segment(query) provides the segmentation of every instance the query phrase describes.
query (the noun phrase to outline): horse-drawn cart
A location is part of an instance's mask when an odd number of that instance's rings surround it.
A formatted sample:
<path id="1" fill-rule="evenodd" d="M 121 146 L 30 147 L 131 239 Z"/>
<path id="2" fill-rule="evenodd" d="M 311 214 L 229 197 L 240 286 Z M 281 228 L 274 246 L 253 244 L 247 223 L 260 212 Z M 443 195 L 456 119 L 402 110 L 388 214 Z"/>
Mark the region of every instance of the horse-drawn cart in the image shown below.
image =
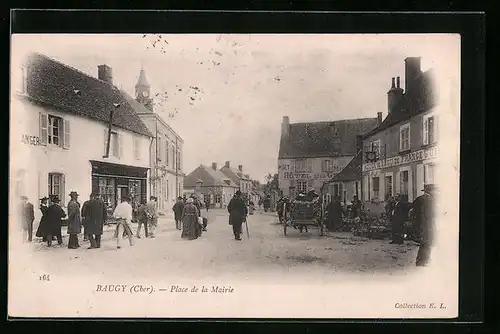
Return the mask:
<path id="1" fill-rule="evenodd" d="M 312 200 L 297 200 L 293 202 L 285 203 L 283 206 L 283 214 L 282 216 L 283 230 L 285 237 L 287 234 L 287 229 L 291 228 L 298 229 L 302 233 L 304 229 L 308 233 L 308 227 L 313 226 L 317 226 L 322 237 L 324 234 L 323 222 L 324 210 L 321 201 L 318 197 Z"/>

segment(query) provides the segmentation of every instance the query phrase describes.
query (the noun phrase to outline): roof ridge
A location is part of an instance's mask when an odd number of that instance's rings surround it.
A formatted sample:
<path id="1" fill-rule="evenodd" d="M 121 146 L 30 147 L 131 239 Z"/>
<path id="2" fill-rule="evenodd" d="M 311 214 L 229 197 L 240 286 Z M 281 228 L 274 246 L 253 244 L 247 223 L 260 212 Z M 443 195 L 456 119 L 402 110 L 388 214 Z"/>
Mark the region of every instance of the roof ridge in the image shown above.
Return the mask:
<path id="1" fill-rule="evenodd" d="M 362 120 L 373 120 L 378 118 L 376 117 L 366 117 L 364 118 L 360 118 L 346 119 L 327 121 L 322 121 L 304 122 L 300 122 L 290 123 L 290 125 L 311 124 L 325 124 L 339 122 L 359 121 Z"/>

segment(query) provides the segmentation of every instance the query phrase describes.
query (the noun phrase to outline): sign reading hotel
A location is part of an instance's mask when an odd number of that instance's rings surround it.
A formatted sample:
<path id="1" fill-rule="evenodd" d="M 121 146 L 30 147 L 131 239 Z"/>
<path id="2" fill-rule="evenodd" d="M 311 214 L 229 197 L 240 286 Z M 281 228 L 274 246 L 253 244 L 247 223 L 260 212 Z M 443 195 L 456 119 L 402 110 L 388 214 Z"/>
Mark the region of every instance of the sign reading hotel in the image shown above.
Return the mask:
<path id="1" fill-rule="evenodd" d="M 409 153 L 404 155 L 396 156 L 389 158 L 370 163 L 364 163 L 362 167 L 363 172 L 402 165 L 423 160 L 432 159 L 438 157 L 438 151 L 437 147 L 433 147 L 424 149 Z"/>

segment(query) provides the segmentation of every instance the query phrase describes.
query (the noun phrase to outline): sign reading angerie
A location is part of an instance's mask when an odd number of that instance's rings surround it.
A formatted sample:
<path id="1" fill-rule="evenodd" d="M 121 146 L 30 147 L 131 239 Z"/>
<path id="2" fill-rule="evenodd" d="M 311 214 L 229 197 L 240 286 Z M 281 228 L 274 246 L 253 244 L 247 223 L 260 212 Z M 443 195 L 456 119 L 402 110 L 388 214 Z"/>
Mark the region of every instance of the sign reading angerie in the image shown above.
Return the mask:
<path id="1" fill-rule="evenodd" d="M 24 134 L 23 134 L 21 138 L 21 143 L 22 141 L 25 145 L 26 144 L 37 146 L 40 145 L 40 138 L 36 136 L 32 136 Z"/>
<path id="2" fill-rule="evenodd" d="M 413 152 L 400 156 L 396 156 L 375 162 L 371 163 L 367 163 L 363 164 L 362 171 L 369 171 L 377 169 L 386 168 L 423 160 L 436 158 L 438 155 L 438 151 L 437 147 L 433 147 L 424 149 Z"/>

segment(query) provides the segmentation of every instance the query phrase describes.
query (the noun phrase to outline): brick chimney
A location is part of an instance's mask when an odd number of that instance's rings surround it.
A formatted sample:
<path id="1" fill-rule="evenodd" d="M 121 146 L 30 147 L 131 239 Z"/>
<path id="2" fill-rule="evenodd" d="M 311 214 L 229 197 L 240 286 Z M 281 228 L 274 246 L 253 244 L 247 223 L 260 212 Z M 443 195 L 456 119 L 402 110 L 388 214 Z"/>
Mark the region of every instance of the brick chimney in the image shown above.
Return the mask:
<path id="1" fill-rule="evenodd" d="M 225 163 L 225 167 L 230 168 L 230 161 L 226 161 Z"/>
<path id="2" fill-rule="evenodd" d="M 212 164 L 212 169 L 217 170 L 217 164 L 218 163 L 214 162 Z"/>
<path id="3" fill-rule="evenodd" d="M 289 134 L 290 123 L 289 122 L 289 117 L 287 116 L 283 116 L 281 128 L 281 137 L 287 137 Z"/>
<path id="4" fill-rule="evenodd" d="M 110 83 L 108 84 L 113 84 L 112 68 L 107 65 L 98 65 L 98 79 Z"/>
<path id="5" fill-rule="evenodd" d="M 243 166 L 241 165 L 240 166 L 239 164 L 238 169 L 241 173 L 243 170 Z"/>
<path id="6" fill-rule="evenodd" d="M 382 112 L 378 112 L 377 115 L 377 120 L 378 124 L 381 124 L 382 122 Z"/>
<path id="7" fill-rule="evenodd" d="M 421 68 L 421 57 L 409 57 L 405 59 L 405 91 L 407 92 L 408 90 L 419 75 L 422 73 Z"/>
<path id="8" fill-rule="evenodd" d="M 393 76 L 391 87 L 387 94 L 388 96 L 388 114 L 390 114 L 402 98 L 403 94 L 403 90 L 400 86 L 400 81 L 398 76 L 397 79 L 397 84 L 396 86 L 395 79 Z"/>

